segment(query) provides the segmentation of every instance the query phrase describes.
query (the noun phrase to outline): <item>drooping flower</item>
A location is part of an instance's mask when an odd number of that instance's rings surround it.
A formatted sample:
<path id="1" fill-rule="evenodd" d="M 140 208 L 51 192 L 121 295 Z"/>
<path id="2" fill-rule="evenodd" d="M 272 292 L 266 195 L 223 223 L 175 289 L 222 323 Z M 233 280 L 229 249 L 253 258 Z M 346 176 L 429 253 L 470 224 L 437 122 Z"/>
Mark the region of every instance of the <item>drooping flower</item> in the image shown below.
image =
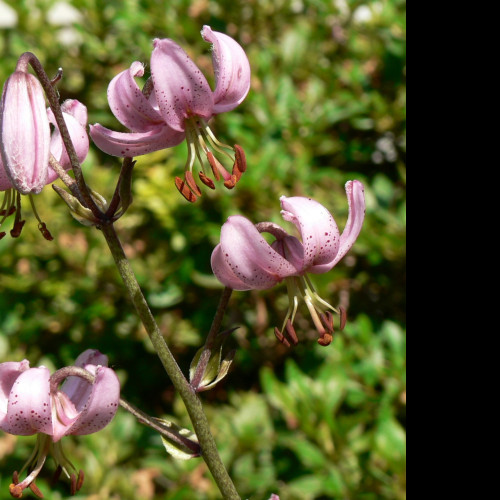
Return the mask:
<path id="1" fill-rule="evenodd" d="M 214 250 L 211 261 L 214 274 L 226 286 L 235 290 L 268 289 L 285 280 L 287 284 L 290 301 L 290 305 L 282 329 L 274 329 L 278 339 L 286 344 L 297 343 L 297 336 L 292 326 L 300 298 L 306 303 L 320 336 L 318 342 L 323 345 L 327 345 L 331 342 L 334 329 L 332 310 L 341 314 L 341 328 L 345 322 L 345 314 L 343 310 L 338 311 L 320 297 L 315 290 L 307 274 L 321 274 L 329 271 L 344 257 L 356 240 L 361 230 L 365 213 L 364 187 L 360 181 L 350 181 L 345 185 L 349 208 L 349 216 L 344 230 L 341 235 L 333 217 L 326 208 L 314 200 L 302 197 L 281 197 L 282 215 L 285 220 L 294 223 L 300 234 L 301 240 L 291 235 L 276 223 L 262 223 L 255 225 L 243 216 L 233 216 L 222 226 L 220 243 Z M 270 245 L 262 235 L 263 231 L 271 234 L 277 239 Z"/>
<path id="2" fill-rule="evenodd" d="M 235 40 L 225 34 L 213 31 L 208 25 L 201 32 L 204 40 L 213 44 L 213 61 L 217 88 L 212 91 L 204 75 L 181 47 L 170 39 L 155 39 L 151 60 L 151 72 L 153 91 L 142 93 L 134 79 L 144 75 L 144 66 L 139 62 L 135 62 L 112 80 L 108 88 L 108 98 L 111 110 L 118 120 L 132 132 L 115 132 L 98 124 L 90 127 L 90 135 L 98 147 L 108 154 L 121 157 L 133 157 L 175 146 L 186 140 L 189 147 L 184 179 L 176 177 L 176 186 L 188 201 L 194 202 L 202 194 L 193 177 L 193 168 L 197 158 L 201 166 L 200 181 L 214 190 L 215 184 L 208 175 L 207 162 L 217 181 L 222 177 L 227 188 L 233 188 L 247 167 L 242 148 L 236 145 L 232 148 L 218 141 L 208 125 L 208 121 L 217 114 L 233 110 L 245 99 L 250 87 L 250 65 L 244 50 Z M 214 152 L 229 158 L 233 165 L 231 174 L 215 156 Z"/>
<path id="3" fill-rule="evenodd" d="M 0 207 L 0 227 L 8 216 L 15 214 L 15 221 L 11 234 L 14 238 L 20 235 L 24 222 L 21 215 L 21 195 L 28 195 L 39 223 L 39 227 L 43 235 L 48 239 L 52 238 L 45 225 L 39 218 L 34 205 L 32 195 L 39 194 L 44 187 L 57 179 L 57 174 L 50 166 L 51 156 L 67 171 L 71 166 L 52 112 L 45 107 L 45 96 L 40 83 L 35 76 L 28 73 L 25 59 L 21 58 L 15 71 L 8 79 L 4 85 L 0 109 L 0 191 L 6 192 Z M 66 124 L 80 161 L 84 160 L 88 152 L 89 143 L 86 131 L 87 119 L 86 106 L 75 100 L 68 100 L 61 106 Z M 0 231 L 0 238 L 6 235 Z M 51 135 L 51 123 L 54 129 Z"/>
<path id="4" fill-rule="evenodd" d="M 38 434 L 35 450 L 21 472 L 28 470 L 28 476 L 20 483 L 18 472 L 14 473 L 10 491 L 15 498 L 21 498 L 23 490 L 29 487 L 38 496 L 42 497 L 35 483 L 36 478 L 42 468 L 49 453 L 53 456 L 57 464 L 56 474 L 64 473 L 71 481 L 72 494 L 79 490 L 83 482 L 83 472 L 77 473 L 76 469 L 66 457 L 60 443 L 61 438 L 67 435 L 84 435 L 97 432 L 110 423 L 117 411 L 120 395 L 120 383 L 113 370 L 107 367 L 107 357 L 96 350 L 87 350 L 78 357 L 74 365 L 60 370 L 51 375 L 47 367 L 30 368 L 27 360 L 20 362 L 8 362 L 0 364 L 0 429 L 7 433 L 24 436 Z"/>

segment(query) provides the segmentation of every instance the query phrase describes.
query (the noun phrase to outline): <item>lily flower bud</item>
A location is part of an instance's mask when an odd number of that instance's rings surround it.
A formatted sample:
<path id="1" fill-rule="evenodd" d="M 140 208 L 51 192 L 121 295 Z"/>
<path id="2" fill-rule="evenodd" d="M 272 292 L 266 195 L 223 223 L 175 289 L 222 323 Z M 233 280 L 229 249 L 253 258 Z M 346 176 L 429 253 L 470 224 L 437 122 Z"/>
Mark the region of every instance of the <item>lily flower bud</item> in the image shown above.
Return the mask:
<path id="1" fill-rule="evenodd" d="M 0 149 L 6 175 L 10 180 L 14 188 L 22 194 L 39 194 L 47 182 L 50 150 L 50 126 L 46 110 L 44 93 L 40 83 L 34 76 L 24 71 L 16 71 L 10 76 L 5 84 L 2 96 L 0 111 Z"/>

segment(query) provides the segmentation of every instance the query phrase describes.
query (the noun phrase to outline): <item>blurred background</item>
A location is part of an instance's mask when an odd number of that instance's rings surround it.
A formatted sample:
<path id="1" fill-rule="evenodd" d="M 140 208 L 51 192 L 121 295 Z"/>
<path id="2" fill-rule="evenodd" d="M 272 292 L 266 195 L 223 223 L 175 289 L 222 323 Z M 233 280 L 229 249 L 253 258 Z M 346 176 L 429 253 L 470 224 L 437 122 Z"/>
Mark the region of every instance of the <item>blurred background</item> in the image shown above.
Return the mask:
<path id="1" fill-rule="evenodd" d="M 210 269 L 210 255 L 219 238 L 221 224 L 232 214 L 241 213 L 256 222 L 268 220 L 280 223 L 279 195 L 315 197 L 334 214 L 342 230 L 348 214 L 344 186 L 347 179 L 360 179 L 366 186 L 367 215 L 361 236 L 348 256 L 329 273 L 314 280 L 323 298 L 348 307 L 349 323 L 328 348 L 320 347 L 308 311 L 302 309 L 295 323 L 302 343 L 290 350 L 275 341 L 272 328 L 281 325 L 288 303 L 285 285 L 263 292 L 235 292 L 223 328 L 239 326 L 226 345 L 238 351 L 228 379 L 202 396 L 220 451 L 243 499 L 266 500 L 273 491 L 284 500 L 342 499 L 365 500 L 405 498 L 406 365 L 405 360 L 406 2 L 398 0 L 123 0 L 78 0 L 59 2 L 48 0 L 4 0 L 0 2 L 0 80 L 2 86 L 23 51 L 35 52 L 51 76 L 62 66 L 65 75 L 58 86 L 62 99 L 77 98 L 88 106 L 90 122 L 120 129 L 106 102 L 108 82 L 137 59 L 148 66 L 153 37 L 171 37 L 185 48 L 213 83 L 210 48 L 198 34 L 205 23 L 236 38 L 247 51 L 253 70 L 251 93 L 242 105 L 212 122 L 217 136 L 229 144 L 239 143 L 246 151 L 249 169 L 234 191 L 206 192 L 197 205 L 189 205 L 176 191 L 172 178 L 182 173 L 186 157 L 186 145 L 138 158 L 133 185 L 134 203 L 116 227 L 163 333 L 184 371 L 209 330 L 221 290 Z M 189 426 L 187 416 L 132 309 L 101 234 L 76 223 L 50 187 L 36 198 L 38 210 L 56 240 L 44 241 L 28 204 L 24 203 L 25 227 L 21 238 L 0 240 L 0 362 L 26 359 L 52 368 L 70 364 L 83 349 L 96 348 L 107 354 L 122 380 L 123 396 L 147 412 Z M 96 435 L 63 441 L 68 456 L 87 476 L 77 499 L 218 499 L 218 492 L 201 459 L 181 463 L 167 456 L 158 436 L 121 411 L 111 425 Z M 34 439 L 0 434 L 0 499 L 7 499 L 12 470 L 19 470 L 32 451 Z M 105 196 L 111 196 L 121 163 L 93 147 L 83 167 L 90 185 Z M 54 465 L 49 459 L 38 485 L 50 500 L 68 496 L 68 484 L 61 480 L 52 490 L 49 484 Z"/>

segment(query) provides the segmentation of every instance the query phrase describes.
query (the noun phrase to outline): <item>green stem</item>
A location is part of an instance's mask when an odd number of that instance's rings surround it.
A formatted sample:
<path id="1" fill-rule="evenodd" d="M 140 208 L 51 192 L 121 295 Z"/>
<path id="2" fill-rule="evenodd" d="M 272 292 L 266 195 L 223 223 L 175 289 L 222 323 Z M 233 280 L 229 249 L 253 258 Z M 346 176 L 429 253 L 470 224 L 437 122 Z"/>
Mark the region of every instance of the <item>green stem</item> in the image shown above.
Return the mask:
<path id="1" fill-rule="evenodd" d="M 185 405 L 202 449 L 202 455 L 224 499 L 229 500 L 241 500 L 221 460 L 205 414 L 200 400 L 187 381 L 167 345 L 151 312 L 130 264 L 124 252 L 113 225 L 109 224 L 101 228 L 127 290 L 140 318 L 165 369 L 174 386 L 179 393 Z"/>

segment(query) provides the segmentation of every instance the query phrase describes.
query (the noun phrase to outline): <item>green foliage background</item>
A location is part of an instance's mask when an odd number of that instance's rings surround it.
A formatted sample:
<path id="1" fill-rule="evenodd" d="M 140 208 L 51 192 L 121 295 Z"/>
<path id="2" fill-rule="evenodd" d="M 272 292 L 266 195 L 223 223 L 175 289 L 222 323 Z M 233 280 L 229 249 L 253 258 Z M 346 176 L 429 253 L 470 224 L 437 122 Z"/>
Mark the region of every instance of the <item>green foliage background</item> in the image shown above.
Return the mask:
<path id="1" fill-rule="evenodd" d="M 406 355 L 405 350 L 405 126 L 406 4 L 400 0 L 168 0 L 71 0 L 80 18 L 68 25 L 51 0 L 8 0 L 18 17 L 16 27 L 0 27 L 0 82 L 6 81 L 22 51 L 35 51 L 50 75 L 64 67 L 64 77 L 59 86 L 62 99 L 77 98 L 89 107 L 89 122 L 119 128 L 105 100 L 108 82 L 134 60 L 148 62 L 154 37 L 173 38 L 190 53 L 207 75 L 212 75 L 210 49 L 198 34 L 204 23 L 235 37 L 247 50 L 253 70 L 251 94 L 235 112 L 219 116 L 213 124 L 219 139 L 244 146 L 250 167 L 235 191 L 208 193 L 193 207 L 176 192 L 172 177 L 182 172 L 186 154 L 185 145 L 138 159 L 134 182 L 134 205 L 116 226 L 164 334 L 184 371 L 207 333 L 221 291 L 210 270 L 210 254 L 218 240 L 221 225 L 230 214 L 240 213 L 256 221 L 279 220 L 279 195 L 307 195 L 320 201 L 334 213 L 342 229 L 348 213 L 343 184 L 351 178 L 365 182 L 368 210 L 363 232 L 352 251 L 333 271 L 314 280 L 324 298 L 349 306 L 349 324 L 327 349 L 316 344 L 314 329 L 306 311 L 296 320 L 302 343 L 292 351 L 275 342 L 272 329 L 281 323 L 287 305 L 286 288 L 234 294 L 224 327 L 240 326 L 227 345 L 238 350 L 232 371 L 224 383 L 202 396 L 223 458 L 243 498 L 266 500 L 273 491 L 284 500 L 342 499 L 365 500 L 405 498 Z M 123 396 L 153 415 L 168 417 L 187 426 L 189 421 L 127 299 L 101 234 L 76 223 L 49 187 L 37 199 L 37 207 L 55 237 L 54 243 L 43 240 L 25 203 L 26 226 L 20 240 L 0 240 L 0 361 L 29 359 L 32 365 L 64 366 L 90 346 L 107 354 L 122 380 Z M 74 464 L 86 471 L 86 482 L 77 499 L 217 499 L 218 493 L 201 460 L 178 462 L 166 455 L 159 437 L 121 412 L 110 426 L 96 435 L 63 441 Z M 7 499 L 12 470 L 19 469 L 32 451 L 33 439 L 0 435 L 0 499 Z M 120 164 L 93 147 L 84 167 L 92 187 L 106 196 L 111 195 Z M 49 483 L 53 464 L 49 461 L 38 484 L 50 499 L 66 498 L 69 488 L 62 480 L 51 490 Z"/>

